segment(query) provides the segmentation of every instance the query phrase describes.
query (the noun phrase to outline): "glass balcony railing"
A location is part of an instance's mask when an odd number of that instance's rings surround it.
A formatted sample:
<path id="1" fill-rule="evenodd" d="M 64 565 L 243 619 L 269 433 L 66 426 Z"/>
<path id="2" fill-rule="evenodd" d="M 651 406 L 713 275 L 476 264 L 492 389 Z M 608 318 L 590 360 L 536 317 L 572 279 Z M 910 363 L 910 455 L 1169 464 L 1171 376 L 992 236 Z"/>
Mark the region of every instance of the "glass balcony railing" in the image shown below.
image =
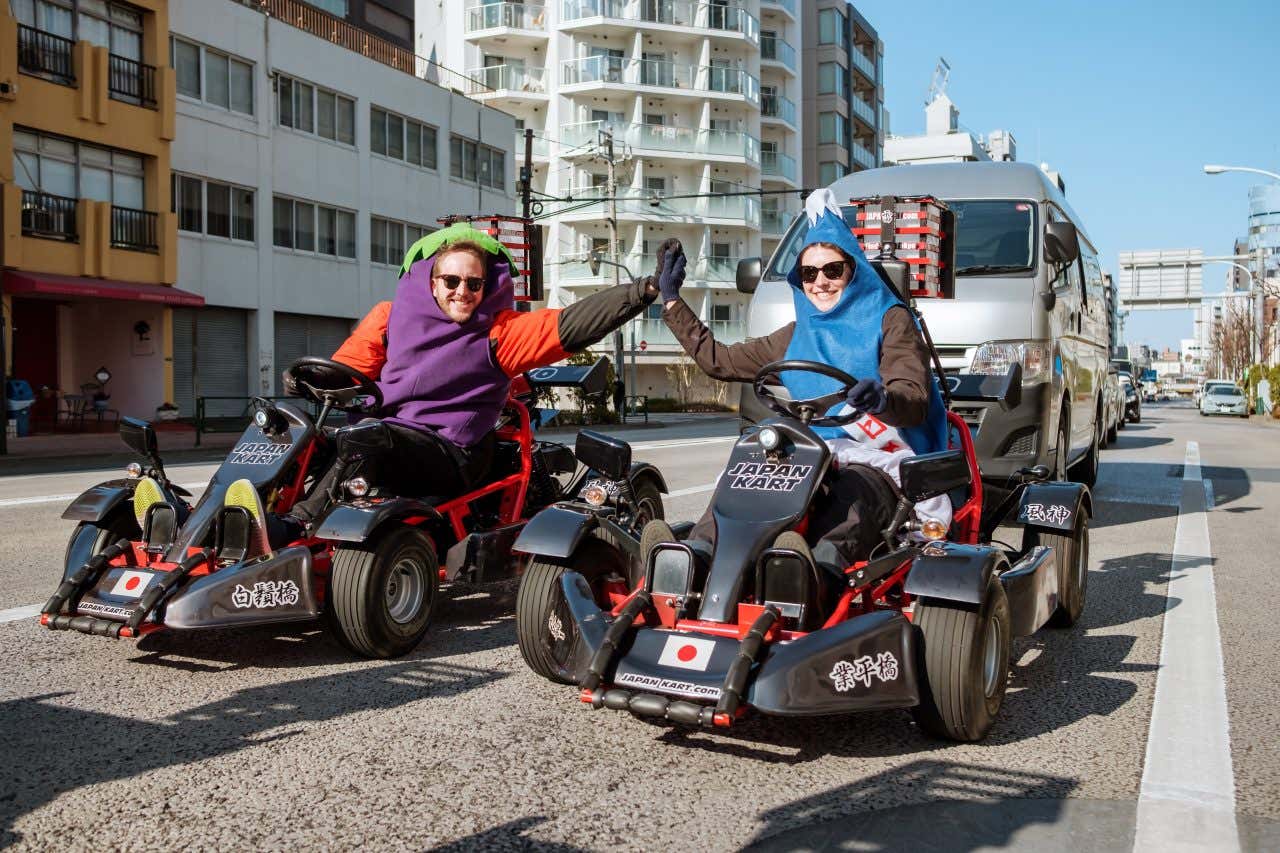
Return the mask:
<path id="1" fill-rule="evenodd" d="M 854 94 L 848 99 L 852 112 L 858 117 L 872 127 L 876 127 L 876 116 L 874 107 L 862 99 L 860 95 Z"/>
<path id="2" fill-rule="evenodd" d="M 760 39 L 759 20 L 744 9 L 703 0 L 562 0 L 562 23 L 570 23 L 596 17 L 632 22 L 661 24 L 727 32 L 740 34 L 757 43 Z"/>
<path id="3" fill-rule="evenodd" d="M 850 147 L 850 154 L 853 161 L 867 169 L 876 168 L 877 164 L 875 154 L 868 148 L 856 140 L 851 142 Z"/>
<path id="4" fill-rule="evenodd" d="M 468 80 L 467 95 L 486 94 L 501 90 L 541 95 L 547 93 L 545 68 L 505 64 L 470 69 L 465 73 Z"/>
<path id="5" fill-rule="evenodd" d="M 760 227 L 760 201 L 755 195 L 735 196 L 703 196 L 691 198 L 667 198 L 664 194 L 635 188 L 621 188 L 616 196 L 619 216 L 652 216 L 656 217 L 685 216 L 697 219 L 709 218 L 735 220 L 749 227 Z M 607 198 L 604 186 L 572 188 L 571 194 L 576 202 Z M 601 208 L 590 206 L 569 211 L 573 214 L 596 217 L 601 216 Z"/>
<path id="6" fill-rule="evenodd" d="M 545 158 L 549 156 L 549 144 L 546 138 L 539 136 L 536 130 L 532 142 L 532 152 L 535 157 Z M 524 155 L 524 130 L 516 130 L 514 137 L 514 146 L 512 150 L 515 154 L 517 163 L 522 163 Z"/>
<path id="7" fill-rule="evenodd" d="M 560 140 L 569 149 L 594 143 L 602 130 L 611 130 L 616 140 L 627 144 L 634 148 L 653 152 L 707 156 L 743 157 L 752 162 L 758 162 L 760 157 L 760 141 L 756 138 L 743 132 L 615 122 L 593 121 L 560 126 Z"/>
<path id="8" fill-rule="evenodd" d="M 797 69 L 797 55 L 795 49 L 787 42 L 774 36 L 764 35 L 760 39 L 761 60 L 780 62 L 792 71 Z"/>
<path id="9" fill-rule="evenodd" d="M 761 113 L 762 117 L 778 119 L 796 127 L 796 104 L 782 94 L 761 94 Z"/>
<path id="10" fill-rule="evenodd" d="M 638 60 L 611 56 L 592 56 L 566 60 L 561 63 L 561 85 L 571 85 L 587 83 L 604 83 L 624 85 L 640 85 L 663 88 L 741 95 L 754 104 L 760 100 L 759 80 L 744 70 L 717 66 L 692 66 L 665 60 L 642 59 Z"/>
<path id="11" fill-rule="evenodd" d="M 762 157 L 762 173 L 766 176 L 774 176 L 784 178 L 792 182 L 796 182 L 797 172 L 797 164 L 794 158 L 781 152 L 771 151 L 764 151 Z"/>
<path id="12" fill-rule="evenodd" d="M 538 31 L 546 31 L 546 6 L 540 3 L 504 2 L 486 2 L 473 5 L 466 10 L 466 33 L 498 28 L 505 28 Z"/>
<path id="13" fill-rule="evenodd" d="M 848 52 L 852 64 L 872 81 L 876 81 L 876 69 L 874 59 L 869 58 L 855 46 L 851 46 Z"/>
<path id="14" fill-rule="evenodd" d="M 760 98 L 759 83 L 757 78 L 743 70 L 716 66 L 705 66 L 699 68 L 697 88 L 709 91 L 741 95 L 753 103 L 758 103 Z"/>
<path id="15" fill-rule="evenodd" d="M 761 5 L 762 10 L 766 10 L 770 8 L 779 8 L 786 11 L 793 19 L 797 17 L 797 0 L 762 0 Z"/>
<path id="16" fill-rule="evenodd" d="M 710 282 L 725 283 L 736 283 L 736 272 L 739 259 L 735 257 L 713 256 L 699 257 L 695 270 L 695 278 Z"/>
<path id="17" fill-rule="evenodd" d="M 777 238 L 782 236 L 795 217 L 795 212 L 770 208 L 764 208 L 761 213 L 761 230 L 762 236 L 770 238 Z"/>
<path id="18" fill-rule="evenodd" d="M 658 346 L 679 346 L 678 341 L 665 322 L 657 319 L 634 320 L 631 325 L 637 342 L 644 341 L 649 347 Z M 705 323 L 711 331 L 717 342 L 728 344 L 742 342 L 745 338 L 745 323 L 741 321 L 717 321 L 713 320 Z"/>

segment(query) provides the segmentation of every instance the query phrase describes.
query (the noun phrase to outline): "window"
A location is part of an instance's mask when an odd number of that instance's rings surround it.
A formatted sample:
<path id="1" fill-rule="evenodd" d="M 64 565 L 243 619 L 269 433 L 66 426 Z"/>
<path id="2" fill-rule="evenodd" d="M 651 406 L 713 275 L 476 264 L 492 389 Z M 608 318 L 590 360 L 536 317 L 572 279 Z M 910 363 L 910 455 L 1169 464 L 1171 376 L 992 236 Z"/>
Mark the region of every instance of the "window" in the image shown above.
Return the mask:
<path id="1" fill-rule="evenodd" d="M 819 31 L 818 44 L 839 44 L 847 48 L 845 18 L 844 14 L 838 9 L 826 9 L 818 11 Z"/>
<path id="2" fill-rule="evenodd" d="M 253 64 L 175 36 L 170 39 L 171 63 L 176 73 L 178 94 L 207 104 L 247 115 L 254 115 Z"/>
<path id="3" fill-rule="evenodd" d="M 277 73 L 276 78 L 277 120 L 280 125 L 352 146 L 355 144 L 354 118 L 355 101 L 331 91 L 317 88 L 308 83 Z"/>
<path id="4" fill-rule="evenodd" d="M 196 177 L 172 173 L 172 209 L 178 216 L 178 228 L 183 231 L 250 242 L 255 241 L 255 228 L 254 191 L 219 182 L 209 181 Z"/>
<path id="5" fill-rule="evenodd" d="M 437 129 L 376 107 L 371 107 L 371 150 L 375 153 L 431 169 L 437 168 Z"/>
<path id="6" fill-rule="evenodd" d="M 17 184 L 24 189 L 70 198 L 85 198 L 109 203 L 117 207 L 143 209 L 145 201 L 144 161 L 141 156 L 123 151 L 90 145 L 15 127 L 13 134 L 14 157 L 13 167 Z"/>
<path id="7" fill-rule="evenodd" d="M 345 18 L 348 13 L 348 4 L 347 0 L 303 0 L 309 5 L 314 6 L 341 18 Z"/>
<path id="8" fill-rule="evenodd" d="M 403 42 L 412 43 L 413 39 L 413 23 L 406 17 L 388 9 L 372 0 L 367 0 L 365 8 L 365 17 L 366 23 L 374 27 L 394 36 Z"/>
<path id="9" fill-rule="evenodd" d="M 825 186 L 833 183 L 847 173 L 844 165 L 838 162 L 827 161 L 819 164 L 819 184 Z"/>
<path id="10" fill-rule="evenodd" d="M 506 187 L 505 172 L 505 152 L 456 136 L 450 136 L 450 173 L 452 177 L 468 182 L 477 181 L 484 186 L 501 190 Z"/>
<path id="11" fill-rule="evenodd" d="M 846 118 L 838 113 L 832 112 L 824 112 L 819 114 L 819 131 L 818 140 L 819 144 L 844 144 L 847 137 L 847 131 L 848 123 Z"/>
<path id="12" fill-rule="evenodd" d="M 342 258 L 355 258 L 355 214 L 349 211 L 283 197 L 277 195 L 273 200 L 273 244 L 278 247 Z"/>
<path id="13" fill-rule="evenodd" d="M 848 98 L 847 83 L 847 69 L 843 66 L 836 62 L 825 62 L 818 65 L 818 94 L 835 94 L 844 98 Z"/>
<path id="14" fill-rule="evenodd" d="M 422 237 L 436 230 L 430 227 L 401 222 L 374 216 L 370 220 L 370 259 L 372 263 L 398 266 L 403 262 L 408 249 Z"/>

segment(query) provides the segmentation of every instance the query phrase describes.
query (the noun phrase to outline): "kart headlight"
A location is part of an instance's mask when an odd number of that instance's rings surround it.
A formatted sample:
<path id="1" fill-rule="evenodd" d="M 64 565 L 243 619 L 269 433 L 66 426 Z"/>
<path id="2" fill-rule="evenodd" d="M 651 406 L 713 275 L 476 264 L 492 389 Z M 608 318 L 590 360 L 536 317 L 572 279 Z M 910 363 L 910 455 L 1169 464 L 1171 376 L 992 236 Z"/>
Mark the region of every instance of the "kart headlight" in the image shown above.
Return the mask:
<path id="1" fill-rule="evenodd" d="M 603 506 L 608 501 L 608 492 L 601 484 L 594 482 L 586 487 L 582 492 L 582 496 L 585 501 L 592 506 L 597 507 Z"/>
<path id="2" fill-rule="evenodd" d="M 344 482 L 343 486 L 347 493 L 354 497 L 358 498 L 366 496 L 369 491 L 369 484 L 365 478 L 361 477 L 355 477 Z"/>
<path id="3" fill-rule="evenodd" d="M 1049 346 L 1043 342 L 1027 341 L 1008 341 L 1004 342 L 987 342 L 978 347 L 971 364 L 970 372 L 975 374 L 990 375 L 1006 375 L 1011 364 L 1017 363 L 1021 364 L 1024 383 L 1046 381 L 1051 375 L 1051 355 Z"/>
<path id="4" fill-rule="evenodd" d="M 758 440 L 763 449 L 767 451 L 773 451 L 779 446 L 781 439 L 780 435 L 776 429 L 772 427 L 765 427 L 758 432 Z"/>
<path id="5" fill-rule="evenodd" d="M 267 412 L 262 409 L 258 409 L 254 415 L 254 423 L 261 429 L 266 429 L 270 423 L 270 418 Z"/>
<path id="6" fill-rule="evenodd" d="M 126 474 L 129 478 L 134 479 L 140 478 L 143 473 L 143 468 L 138 462 L 131 462 L 125 467 Z"/>

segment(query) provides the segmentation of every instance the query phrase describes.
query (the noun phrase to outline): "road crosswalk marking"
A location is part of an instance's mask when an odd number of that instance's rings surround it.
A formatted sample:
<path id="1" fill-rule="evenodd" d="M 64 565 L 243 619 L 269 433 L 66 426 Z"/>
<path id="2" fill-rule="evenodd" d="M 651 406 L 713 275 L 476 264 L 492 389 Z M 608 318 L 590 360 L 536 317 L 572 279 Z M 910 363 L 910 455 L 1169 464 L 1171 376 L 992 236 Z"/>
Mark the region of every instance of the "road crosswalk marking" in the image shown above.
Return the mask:
<path id="1" fill-rule="evenodd" d="M 1240 851 L 1235 812 L 1235 795 L 1225 684 L 1207 518 L 1208 495 L 1201 471 L 1198 443 L 1188 441 L 1179 513 L 1170 565 L 1159 667 L 1138 806 L 1134 851 L 1148 853 L 1190 850 Z"/>

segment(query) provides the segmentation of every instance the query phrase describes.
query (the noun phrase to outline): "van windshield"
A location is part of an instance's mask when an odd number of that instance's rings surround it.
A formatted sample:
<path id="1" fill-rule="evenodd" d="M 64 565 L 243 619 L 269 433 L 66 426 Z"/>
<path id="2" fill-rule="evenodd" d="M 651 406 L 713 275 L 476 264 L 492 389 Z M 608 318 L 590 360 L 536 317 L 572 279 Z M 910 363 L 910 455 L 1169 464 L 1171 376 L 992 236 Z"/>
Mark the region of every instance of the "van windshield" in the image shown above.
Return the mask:
<path id="1" fill-rule="evenodd" d="M 1009 200 L 947 201 L 948 205 L 956 214 L 956 275 L 985 275 L 1033 270 L 1035 259 L 1035 205 L 1029 202 Z M 786 239 L 783 249 L 777 252 L 767 274 L 767 278 L 784 278 L 793 266 L 808 229 L 808 222 L 802 218 Z M 853 227 L 856 214 L 854 206 L 842 207 L 846 223 Z"/>

